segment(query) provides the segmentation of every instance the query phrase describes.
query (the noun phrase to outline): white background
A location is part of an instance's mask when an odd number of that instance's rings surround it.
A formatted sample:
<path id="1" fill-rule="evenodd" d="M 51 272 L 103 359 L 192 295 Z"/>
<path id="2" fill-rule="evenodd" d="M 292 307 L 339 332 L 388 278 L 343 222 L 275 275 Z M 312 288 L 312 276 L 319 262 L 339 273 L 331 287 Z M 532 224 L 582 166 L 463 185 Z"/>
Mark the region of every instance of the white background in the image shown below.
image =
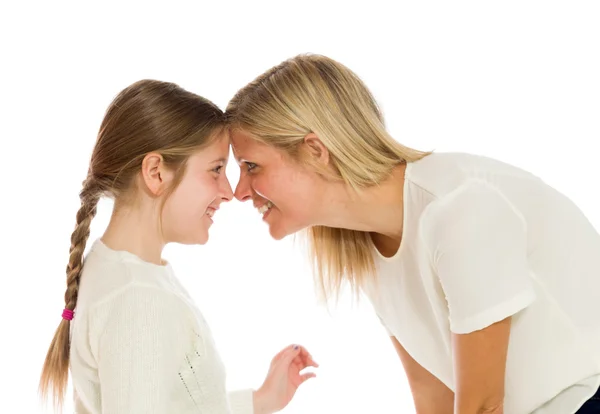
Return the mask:
<path id="1" fill-rule="evenodd" d="M 305 52 L 321 53 L 343 62 L 365 80 L 382 106 L 392 135 L 403 143 L 423 150 L 464 151 L 492 156 L 530 170 L 575 200 L 596 226 L 600 228 L 598 144 L 600 136 L 600 15 L 597 1 L 410 2 L 368 2 L 356 7 L 346 2 L 219 2 L 119 4 L 76 2 L 24 2 L 1 3 L 0 18 L 1 259 L 0 318 L 0 413 L 42 413 L 36 394 L 39 372 L 50 340 L 62 312 L 69 241 L 79 203 L 78 194 L 98 127 L 107 105 L 120 89 L 141 78 L 168 80 L 207 97 L 223 107 L 236 90 L 281 60 Z M 288 239 L 275 243 L 251 206 L 234 201 L 224 206 L 216 217 L 209 244 L 202 247 L 169 246 L 164 252 L 210 322 L 228 371 L 231 388 L 260 386 L 272 356 L 289 343 L 305 344 L 321 365 L 316 378 L 303 385 L 284 413 L 412 413 L 412 401 L 400 363 L 366 300 L 352 307 L 347 295 L 330 313 L 315 303 L 311 277 L 301 251 Z M 111 202 L 102 202 L 92 228 L 91 240 L 101 236 L 110 216 Z M 239 170 L 233 161 L 226 171 L 234 186 Z"/>

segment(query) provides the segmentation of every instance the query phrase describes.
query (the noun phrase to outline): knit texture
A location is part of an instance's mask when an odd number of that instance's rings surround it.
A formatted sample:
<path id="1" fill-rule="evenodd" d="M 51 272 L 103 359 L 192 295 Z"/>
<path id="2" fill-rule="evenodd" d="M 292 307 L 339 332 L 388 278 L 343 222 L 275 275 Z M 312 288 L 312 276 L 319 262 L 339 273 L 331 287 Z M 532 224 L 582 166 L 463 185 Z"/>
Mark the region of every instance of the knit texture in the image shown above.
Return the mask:
<path id="1" fill-rule="evenodd" d="M 194 302 L 175 276 L 169 263 L 163 266 L 145 262 L 131 253 L 111 250 L 97 239 L 86 258 L 80 284 L 80 290 L 74 319 L 71 323 L 71 371 L 74 389 L 76 412 L 85 414 L 188 413 L 233 414 L 253 414 L 252 391 L 247 389 L 227 394 L 225 368 L 215 346 L 210 329 Z"/>

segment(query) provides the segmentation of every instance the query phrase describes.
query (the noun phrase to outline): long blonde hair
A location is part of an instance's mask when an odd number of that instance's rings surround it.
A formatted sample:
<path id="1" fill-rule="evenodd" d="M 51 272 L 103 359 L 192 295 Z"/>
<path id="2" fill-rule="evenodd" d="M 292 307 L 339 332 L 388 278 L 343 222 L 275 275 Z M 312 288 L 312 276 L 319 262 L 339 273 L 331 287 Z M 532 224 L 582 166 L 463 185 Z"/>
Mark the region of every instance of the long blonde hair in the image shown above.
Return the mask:
<path id="1" fill-rule="evenodd" d="M 225 129 L 224 114 L 216 105 L 206 99 L 187 91 L 175 84 L 153 80 L 143 80 L 130 85 L 118 94 L 109 106 L 102 122 L 92 154 L 87 175 L 80 193 L 81 206 L 76 214 L 76 225 L 71 237 L 70 254 L 66 272 L 65 309 L 74 310 L 77 302 L 79 283 L 83 265 L 83 255 L 90 232 L 90 224 L 96 213 L 97 204 L 101 196 L 108 196 L 120 201 L 133 194 L 135 177 L 139 173 L 144 156 L 153 151 L 161 154 L 166 166 L 175 172 L 175 178 L 165 197 L 172 193 L 183 177 L 189 156 L 212 142 Z M 52 395 L 55 408 L 62 409 L 68 380 L 70 345 L 69 333 L 70 321 L 63 319 L 59 325 L 47 353 L 40 380 L 39 388 L 43 401 Z"/>
<path id="2" fill-rule="evenodd" d="M 385 180 L 399 164 L 418 160 L 429 154 L 404 146 L 393 139 L 386 130 L 382 114 L 370 91 L 358 76 L 342 64 L 326 56 L 307 54 L 289 59 L 265 72 L 239 91 L 228 104 L 226 114 L 231 129 L 242 129 L 258 141 L 285 151 L 293 157 L 316 168 L 320 168 L 299 150 L 305 136 L 310 133 L 315 133 L 329 151 L 334 172 L 317 169 L 326 177 L 343 181 L 356 191 L 376 185 Z M 307 229 L 309 252 L 317 284 L 323 297 L 327 299 L 338 295 L 344 281 L 348 281 L 356 294 L 367 276 L 375 273 L 371 238 L 368 232 L 322 226 L 313 226 Z"/>

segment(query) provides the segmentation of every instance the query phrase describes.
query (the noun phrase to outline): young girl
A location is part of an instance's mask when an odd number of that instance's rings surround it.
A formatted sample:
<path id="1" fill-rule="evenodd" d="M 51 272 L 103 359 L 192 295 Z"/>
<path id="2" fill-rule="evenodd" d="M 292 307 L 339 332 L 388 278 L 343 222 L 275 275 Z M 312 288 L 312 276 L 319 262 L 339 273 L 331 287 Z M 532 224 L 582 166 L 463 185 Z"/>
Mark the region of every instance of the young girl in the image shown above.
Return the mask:
<path id="1" fill-rule="evenodd" d="M 341 64 L 320 55 L 297 56 L 267 71 L 237 93 L 227 107 L 235 155 L 241 167 L 241 177 L 234 196 L 254 202 L 275 239 L 307 229 L 319 283 L 328 297 L 338 292 L 343 280 L 366 293 L 390 335 L 408 376 L 418 414 L 456 413 L 563 414 L 600 412 L 600 369 L 600 235 L 572 202 L 528 172 L 495 160 L 467 154 L 433 154 L 416 151 L 399 144 L 385 130 L 383 118 L 370 92 L 356 75 Z"/>
<path id="2" fill-rule="evenodd" d="M 288 404 L 299 385 L 314 374 L 299 374 L 304 368 L 316 365 L 306 350 L 298 346 L 289 346 L 273 359 L 266 381 L 258 391 L 247 390 L 226 394 L 225 371 L 212 339 L 210 330 L 194 302 L 176 278 L 169 263 L 160 257 L 166 243 L 203 244 L 208 240 L 208 231 L 220 204 L 233 198 L 225 172 L 229 149 L 229 142 L 222 111 L 211 102 L 170 83 L 144 80 L 129 86 L 114 99 L 103 120 L 80 196 L 81 203 L 71 241 L 63 317 L 48 352 L 39 386 L 44 397 L 52 394 L 57 405 L 62 405 L 70 366 L 77 413 L 101 414 L 170 413 L 273 413 Z M 102 195 L 114 197 L 115 203 L 110 223 L 102 238 L 94 242 L 84 262 L 83 255 L 98 201 Z"/>

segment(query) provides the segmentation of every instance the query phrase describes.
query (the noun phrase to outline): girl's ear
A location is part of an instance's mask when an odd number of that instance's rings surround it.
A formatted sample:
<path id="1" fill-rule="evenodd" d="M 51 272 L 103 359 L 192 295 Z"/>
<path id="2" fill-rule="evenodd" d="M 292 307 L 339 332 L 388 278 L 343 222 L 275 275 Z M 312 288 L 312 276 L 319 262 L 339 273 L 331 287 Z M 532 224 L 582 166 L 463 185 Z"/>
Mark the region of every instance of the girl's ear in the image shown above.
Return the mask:
<path id="1" fill-rule="evenodd" d="M 142 180 L 147 190 L 152 194 L 159 197 L 168 187 L 173 178 L 173 174 L 170 170 L 166 168 L 162 155 L 155 153 L 149 153 L 143 158 L 141 172 Z"/>

